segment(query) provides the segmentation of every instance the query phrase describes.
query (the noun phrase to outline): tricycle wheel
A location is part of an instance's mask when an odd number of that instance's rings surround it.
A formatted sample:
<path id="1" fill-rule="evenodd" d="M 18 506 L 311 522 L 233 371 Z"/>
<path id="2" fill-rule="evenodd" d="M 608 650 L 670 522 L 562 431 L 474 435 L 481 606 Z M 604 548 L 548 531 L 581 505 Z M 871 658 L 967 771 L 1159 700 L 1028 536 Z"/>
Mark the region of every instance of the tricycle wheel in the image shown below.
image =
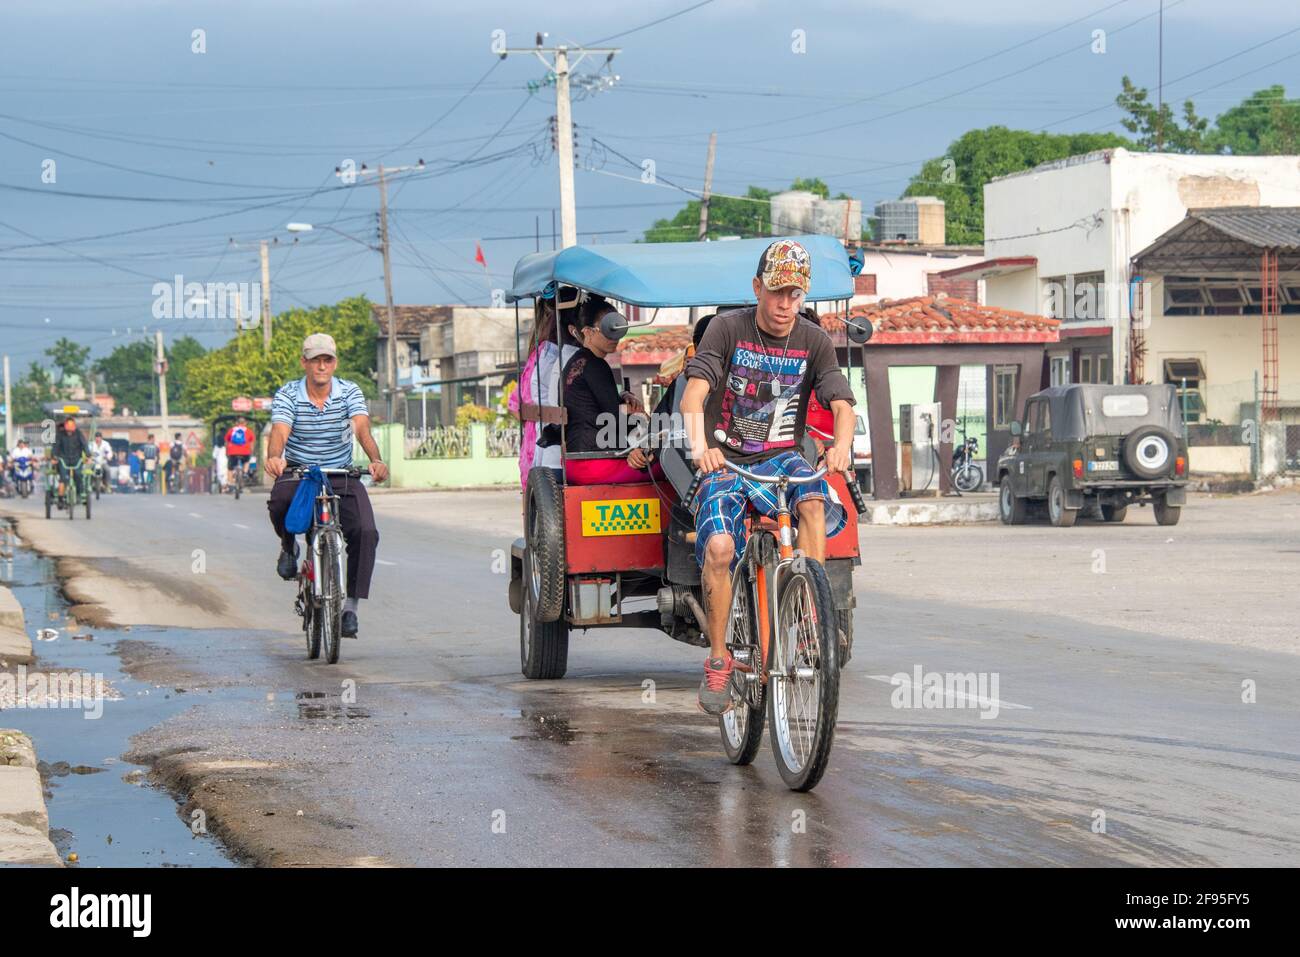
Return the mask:
<path id="1" fill-rule="evenodd" d="M 52 516 L 53 495 L 47 490 L 45 497 L 45 517 L 49 520 Z"/>
<path id="2" fill-rule="evenodd" d="M 841 668 L 851 660 L 854 635 L 853 630 L 853 609 L 838 609 L 836 613 L 837 626 L 840 633 L 840 664 Z"/>
<path id="3" fill-rule="evenodd" d="M 531 602 L 539 622 L 548 623 L 556 621 L 563 610 L 565 581 L 564 524 L 562 494 L 553 472 L 549 468 L 539 467 L 529 471 L 526 501 L 525 530 L 526 551 L 531 560 L 525 562 L 524 591 L 531 591 Z"/>
<path id="4" fill-rule="evenodd" d="M 567 670 L 567 659 L 569 636 L 569 626 L 562 616 L 553 621 L 541 622 L 535 614 L 532 591 L 526 586 L 523 590 L 523 605 L 520 617 L 521 674 L 530 679 L 551 680 L 562 678 Z M 525 582 L 529 581 L 532 552 L 526 550 L 524 558 L 524 574 Z"/>

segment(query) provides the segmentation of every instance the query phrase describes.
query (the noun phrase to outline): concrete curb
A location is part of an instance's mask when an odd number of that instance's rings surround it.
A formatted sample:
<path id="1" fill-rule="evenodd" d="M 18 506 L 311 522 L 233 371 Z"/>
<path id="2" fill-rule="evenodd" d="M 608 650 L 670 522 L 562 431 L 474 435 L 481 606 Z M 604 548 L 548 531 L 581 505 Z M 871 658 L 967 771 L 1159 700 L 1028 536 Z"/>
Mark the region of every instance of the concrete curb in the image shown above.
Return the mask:
<path id="1" fill-rule="evenodd" d="M 34 750 L 29 737 L 17 731 L 0 729 L 0 865 L 15 865 L 60 867 L 63 863 L 49 838 L 49 824 Z"/>
<path id="2" fill-rule="evenodd" d="M 864 524 L 905 526 L 918 525 L 948 525 L 999 521 L 998 505 L 996 501 L 929 500 L 903 503 L 874 505 L 868 502 L 863 518 Z"/>
<path id="3" fill-rule="evenodd" d="M 24 613 L 16 598 L 7 587 L 0 585 L 0 662 L 11 664 L 32 664 L 34 660 L 32 644 L 27 634 Z"/>

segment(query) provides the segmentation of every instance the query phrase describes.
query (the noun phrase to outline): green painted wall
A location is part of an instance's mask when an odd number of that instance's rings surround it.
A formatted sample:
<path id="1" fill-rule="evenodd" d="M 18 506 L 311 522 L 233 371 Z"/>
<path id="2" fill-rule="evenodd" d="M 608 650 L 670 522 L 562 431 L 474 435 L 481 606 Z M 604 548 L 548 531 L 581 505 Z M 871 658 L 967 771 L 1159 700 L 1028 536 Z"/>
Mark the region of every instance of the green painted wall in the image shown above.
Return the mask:
<path id="1" fill-rule="evenodd" d="M 487 456 L 487 430 L 483 424 L 471 425 L 471 454 L 470 458 L 424 459 L 407 459 L 404 455 L 403 427 L 399 424 L 384 424 L 372 428 L 382 456 L 391 469 L 390 485 L 395 488 L 438 488 L 480 486 L 518 486 L 520 480 L 518 459 Z M 354 446 L 354 461 L 362 465 L 367 461 L 358 444 Z"/>

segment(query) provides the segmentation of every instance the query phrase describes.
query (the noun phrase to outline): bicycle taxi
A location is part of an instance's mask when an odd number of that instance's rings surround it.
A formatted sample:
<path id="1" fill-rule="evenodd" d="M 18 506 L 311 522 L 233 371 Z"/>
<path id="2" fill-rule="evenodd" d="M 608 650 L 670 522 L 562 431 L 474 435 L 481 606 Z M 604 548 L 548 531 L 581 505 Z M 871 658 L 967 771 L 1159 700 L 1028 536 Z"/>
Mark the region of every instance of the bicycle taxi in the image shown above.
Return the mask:
<path id="1" fill-rule="evenodd" d="M 624 627 L 656 630 L 687 644 L 707 648 L 693 513 L 686 507 L 698 483 L 683 432 L 648 429 L 624 448 L 569 456 L 560 441 L 561 458 L 625 458 L 635 443 L 652 449 L 664 474 L 625 484 L 566 484 L 563 468 L 532 467 L 524 487 L 523 534 L 511 547 L 510 607 L 520 616 L 521 672 L 530 679 L 559 679 L 567 670 L 570 634 L 577 629 Z M 734 708 L 719 718 L 724 745 L 733 764 L 752 762 L 761 741 L 765 712 L 771 715 L 774 754 L 786 784 L 797 790 L 811 790 L 827 764 L 837 708 L 839 667 L 850 653 L 853 631 L 852 568 L 860 564 L 857 525 L 863 502 L 851 474 L 826 476 L 850 519 L 842 532 L 827 540 L 825 566 L 792 553 L 788 514 L 776 522 L 751 514 L 749 544 L 736 568 L 728 643 L 738 666 L 733 692 Z M 699 307 L 711 313 L 718 304 L 753 305 L 753 268 L 769 239 L 693 243 L 577 246 L 523 257 L 516 266 L 507 300 L 515 302 L 518 333 L 521 301 L 532 300 L 534 329 L 542 320 L 544 309 L 554 309 L 557 351 L 562 327 L 588 294 L 651 313 L 647 322 L 625 320 L 618 312 L 604 318 L 623 327 L 605 330 L 614 339 L 631 326 L 651 324 L 664 307 Z M 807 303 L 842 301 L 845 315 L 854 284 L 843 244 L 828 236 L 797 236 L 814 260 Z M 566 427 L 563 375 L 559 375 L 557 404 L 520 403 L 520 424 Z M 777 582 L 810 579 L 812 604 L 783 600 Z M 802 636 L 782 654 L 781 630 L 803 633 L 809 626 L 822 632 L 822 652 L 809 658 L 804 649 L 819 642 Z M 870 326 L 849 328 L 851 342 L 862 344 L 870 337 Z M 815 443 L 805 439 L 803 453 L 817 469 Z M 681 396 L 684 372 L 668 387 Z M 799 701 L 811 701 L 810 714 L 799 715 Z M 526 346 L 521 343 L 518 368 L 523 372 Z M 540 375 L 531 395 L 542 395 Z"/>

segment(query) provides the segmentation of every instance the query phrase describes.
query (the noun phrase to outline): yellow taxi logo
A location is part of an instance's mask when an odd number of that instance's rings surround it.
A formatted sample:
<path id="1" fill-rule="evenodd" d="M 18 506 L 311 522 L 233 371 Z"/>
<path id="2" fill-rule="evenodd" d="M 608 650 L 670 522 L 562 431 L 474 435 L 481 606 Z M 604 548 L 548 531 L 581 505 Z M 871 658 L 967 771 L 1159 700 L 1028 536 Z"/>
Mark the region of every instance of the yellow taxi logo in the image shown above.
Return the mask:
<path id="1" fill-rule="evenodd" d="M 591 500 L 582 502 L 582 533 L 584 537 L 617 535 L 656 534 L 661 532 L 660 515 L 660 502 L 656 499 L 637 499 L 633 500 Z"/>

